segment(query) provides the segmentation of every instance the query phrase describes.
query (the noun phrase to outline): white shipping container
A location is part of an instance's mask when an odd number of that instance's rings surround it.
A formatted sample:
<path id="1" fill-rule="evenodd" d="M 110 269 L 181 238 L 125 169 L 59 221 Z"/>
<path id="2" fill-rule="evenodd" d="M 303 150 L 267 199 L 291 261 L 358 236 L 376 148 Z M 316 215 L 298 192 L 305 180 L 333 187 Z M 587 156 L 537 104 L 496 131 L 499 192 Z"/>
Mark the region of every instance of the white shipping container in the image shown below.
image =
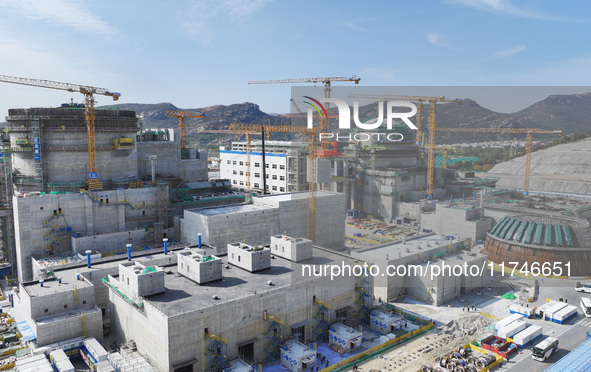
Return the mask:
<path id="1" fill-rule="evenodd" d="M 558 302 L 555 304 L 547 309 L 545 314 L 544 319 L 548 320 L 552 320 L 554 317 L 554 315 L 564 308 L 568 306 L 570 306 L 563 302 Z"/>
<path id="2" fill-rule="evenodd" d="M 523 319 L 523 316 L 519 314 L 511 314 L 511 315 L 499 321 L 495 324 L 495 330 L 499 330 L 503 328 L 516 321 Z"/>
<path id="3" fill-rule="evenodd" d="M 509 309 L 511 313 L 521 314 L 525 317 L 527 318 L 531 318 L 533 314 L 533 309 L 523 306 L 516 304 L 512 304 Z"/>
<path id="4" fill-rule="evenodd" d="M 528 343 L 534 339 L 542 334 L 542 327 L 535 325 L 531 325 L 513 336 L 513 342 L 521 347 L 525 346 Z"/>
<path id="5" fill-rule="evenodd" d="M 569 305 L 564 308 L 553 315 L 552 321 L 556 323 L 561 324 L 566 320 L 577 313 L 577 309 L 575 306 Z"/>
<path id="6" fill-rule="evenodd" d="M 507 326 L 497 331 L 497 336 L 501 338 L 506 339 L 512 337 L 519 332 L 525 329 L 527 324 L 523 321 L 515 321 L 517 322 L 513 322 Z"/>

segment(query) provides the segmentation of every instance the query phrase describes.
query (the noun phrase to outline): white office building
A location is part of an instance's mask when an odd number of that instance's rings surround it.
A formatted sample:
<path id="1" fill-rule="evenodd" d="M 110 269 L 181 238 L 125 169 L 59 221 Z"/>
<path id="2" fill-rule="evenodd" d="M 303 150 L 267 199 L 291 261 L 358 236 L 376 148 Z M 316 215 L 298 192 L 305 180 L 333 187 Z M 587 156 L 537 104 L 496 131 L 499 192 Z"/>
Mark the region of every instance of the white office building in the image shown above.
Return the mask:
<path id="1" fill-rule="evenodd" d="M 307 190 L 308 186 L 306 178 L 307 154 L 307 144 L 302 142 L 280 141 L 265 141 L 266 185 L 267 191 L 272 194 Z M 232 142 L 230 150 L 225 146 L 220 146 L 220 178 L 230 179 L 233 187 L 244 190 L 263 190 L 263 158 L 261 141 L 253 141 L 248 152 L 246 142 Z"/>

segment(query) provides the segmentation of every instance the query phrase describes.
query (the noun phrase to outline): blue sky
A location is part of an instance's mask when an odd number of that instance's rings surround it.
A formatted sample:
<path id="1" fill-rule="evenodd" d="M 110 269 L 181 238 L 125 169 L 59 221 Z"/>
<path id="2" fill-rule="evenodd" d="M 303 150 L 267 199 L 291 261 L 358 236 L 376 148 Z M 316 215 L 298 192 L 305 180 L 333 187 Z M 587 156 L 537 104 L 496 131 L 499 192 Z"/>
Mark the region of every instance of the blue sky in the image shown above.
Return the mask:
<path id="1" fill-rule="evenodd" d="M 492 0 L 392 1 L 170 0 L 122 0 L 0 0 L 0 74 L 92 85 L 122 92 L 122 103 L 148 103 L 171 102 L 182 109 L 255 101 L 266 112 L 289 112 L 290 85 L 247 85 L 249 80 L 358 75 L 363 86 L 526 85 L 591 86 L 591 1 Z M 70 100 L 83 101 L 80 94 L 0 83 L 0 112 L 3 118 L 11 107 L 55 106 Z M 110 104 L 110 98 L 98 96 L 98 104 Z"/>

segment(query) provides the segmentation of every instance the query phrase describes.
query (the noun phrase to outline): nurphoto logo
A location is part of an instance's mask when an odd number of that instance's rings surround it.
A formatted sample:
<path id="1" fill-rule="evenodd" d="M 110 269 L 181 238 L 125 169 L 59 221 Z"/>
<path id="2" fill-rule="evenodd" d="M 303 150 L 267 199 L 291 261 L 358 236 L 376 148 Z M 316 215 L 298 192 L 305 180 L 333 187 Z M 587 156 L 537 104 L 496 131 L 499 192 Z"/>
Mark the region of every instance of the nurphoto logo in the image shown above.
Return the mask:
<path id="1" fill-rule="evenodd" d="M 353 107 L 353 121 L 356 128 L 363 130 L 374 130 L 380 128 L 384 121 L 385 115 L 386 129 L 392 130 L 394 120 L 399 118 L 410 130 L 417 130 L 417 127 L 410 120 L 417 112 L 417 108 L 415 104 L 408 101 L 393 100 L 385 102 L 378 101 L 378 112 L 376 116 L 370 120 L 365 121 L 361 121 L 359 117 L 359 102 L 354 100 Z M 351 111 L 349 105 L 343 100 L 335 98 L 322 98 L 316 99 L 309 96 L 302 96 L 311 101 L 302 101 L 309 106 L 307 112 L 307 129 L 314 129 L 313 117 L 315 111 L 322 120 L 328 119 L 329 116 L 323 104 L 328 103 L 335 104 L 338 110 L 338 130 L 351 130 Z M 401 142 L 405 137 L 400 133 L 395 133 L 391 132 L 387 133 L 372 132 L 362 133 L 349 133 L 345 135 L 334 133 L 323 132 L 319 134 L 320 139 L 325 139 L 357 141 L 367 141 L 373 137 L 379 140 L 383 139 L 394 142 Z M 395 111 L 394 108 L 407 108 L 411 111 L 401 112 Z M 386 112 L 384 116 L 384 105 L 386 108 Z"/>

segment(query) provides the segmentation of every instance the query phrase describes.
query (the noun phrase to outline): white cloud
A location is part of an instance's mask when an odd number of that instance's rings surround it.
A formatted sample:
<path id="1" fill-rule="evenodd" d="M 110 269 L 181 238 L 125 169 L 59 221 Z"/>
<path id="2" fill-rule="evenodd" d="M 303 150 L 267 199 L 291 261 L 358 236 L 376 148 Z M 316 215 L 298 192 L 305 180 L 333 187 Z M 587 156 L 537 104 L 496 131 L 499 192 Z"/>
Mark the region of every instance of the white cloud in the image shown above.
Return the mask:
<path id="1" fill-rule="evenodd" d="M 79 2 L 71 0 L 0 0 L 0 8 L 17 13 L 18 15 L 26 18 L 44 21 L 59 26 L 71 27 L 81 32 L 88 33 L 106 35 L 114 35 L 117 33 L 116 29 L 106 23 L 99 17 L 93 14 Z"/>
<path id="2" fill-rule="evenodd" d="M 534 19 L 566 22 L 576 22 L 576 20 L 548 15 L 513 5 L 509 0 L 452 0 L 451 2 L 453 3 L 467 6 L 486 11 L 510 15 L 513 16 Z"/>
<path id="3" fill-rule="evenodd" d="M 591 75 L 588 68 L 591 64 L 591 55 L 581 57 L 556 61 L 542 66 L 532 67 L 528 67 L 524 70 L 507 73 L 498 77 L 497 81 L 501 83 L 506 82 L 512 85 L 525 85 L 580 86 L 591 86 Z"/>
<path id="4" fill-rule="evenodd" d="M 502 58 L 517 54 L 523 51 L 527 48 L 525 45 L 521 45 L 514 48 L 506 49 L 498 52 L 493 55 L 494 58 Z"/>
<path id="5" fill-rule="evenodd" d="M 343 23 L 344 27 L 348 28 L 355 31 L 363 31 L 363 32 L 367 31 L 367 29 L 360 26 L 357 24 L 361 22 L 359 21 L 350 21 Z"/>
<path id="6" fill-rule="evenodd" d="M 214 36 L 211 29 L 213 21 L 216 17 L 221 16 L 228 18 L 231 22 L 237 23 L 241 23 L 249 19 L 251 15 L 261 9 L 273 0 L 188 0 L 188 8 L 184 17 L 187 19 L 182 23 L 185 29 L 191 37 L 205 45 L 210 43 Z"/>
<path id="7" fill-rule="evenodd" d="M 428 33 L 427 38 L 428 42 L 436 46 L 445 48 L 453 50 L 458 50 L 458 49 L 447 44 L 442 41 L 442 37 L 440 34 L 436 33 L 430 33 L 432 32 Z"/>

